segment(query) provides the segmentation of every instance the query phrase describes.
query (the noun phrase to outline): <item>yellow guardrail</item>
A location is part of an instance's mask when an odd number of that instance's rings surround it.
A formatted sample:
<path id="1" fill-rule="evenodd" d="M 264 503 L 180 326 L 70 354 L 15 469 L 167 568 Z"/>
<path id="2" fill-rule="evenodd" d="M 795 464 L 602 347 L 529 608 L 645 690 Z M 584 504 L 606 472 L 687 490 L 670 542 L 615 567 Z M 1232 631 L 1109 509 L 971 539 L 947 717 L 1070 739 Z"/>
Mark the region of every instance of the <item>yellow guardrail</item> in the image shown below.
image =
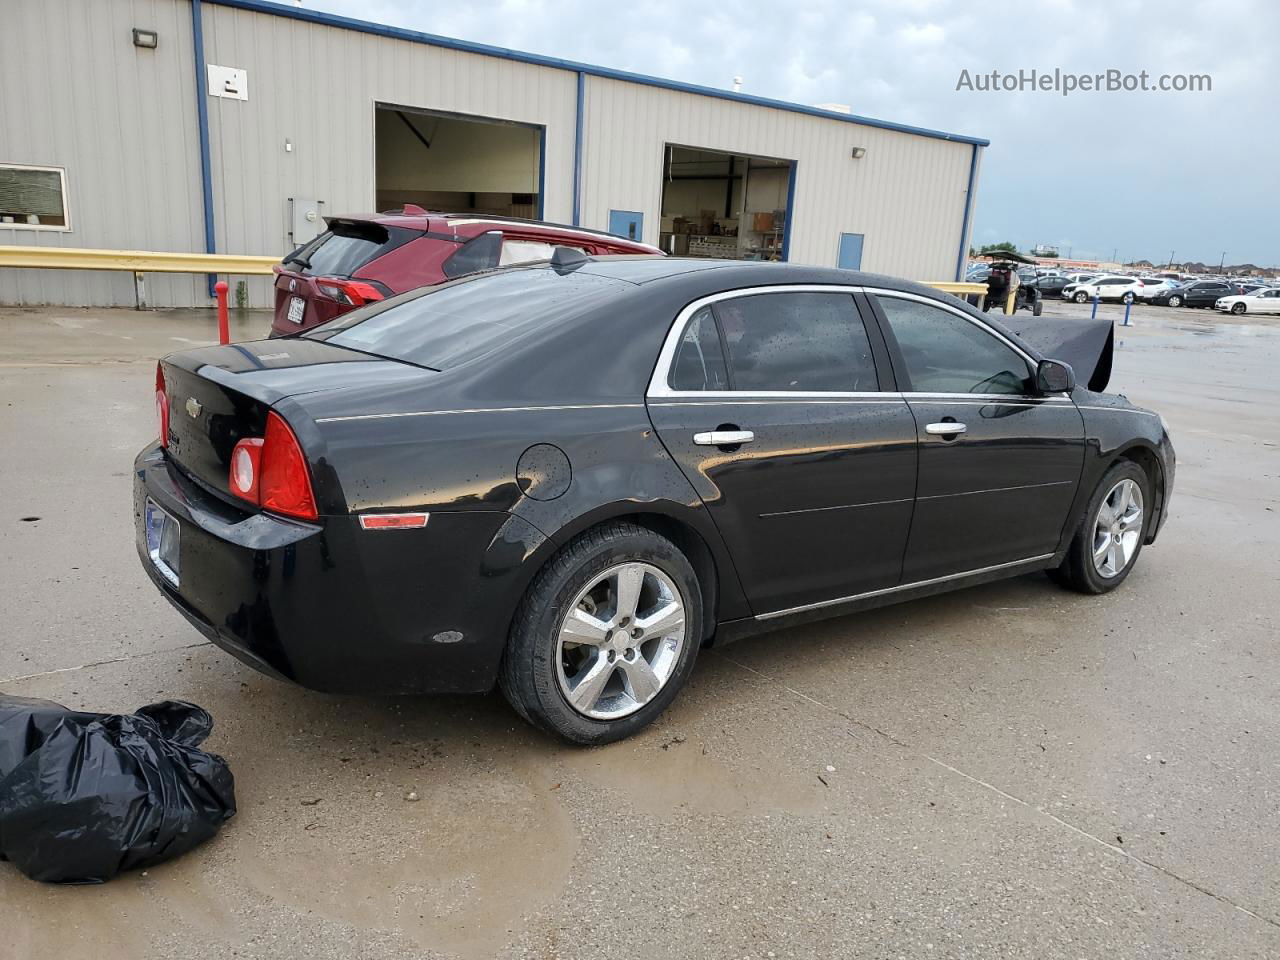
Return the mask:
<path id="1" fill-rule="evenodd" d="M 143 305 L 145 299 L 139 274 L 153 272 L 222 274 L 227 275 L 270 275 L 273 266 L 280 262 L 278 257 L 217 254 L 106 250 L 98 249 L 55 247 L 0 246 L 0 267 L 105 270 L 133 272 L 138 285 L 139 305 Z M 928 286 L 961 297 L 969 295 L 986 296 L 986 284 L 961 282 L 929 282 Z"/>
<path id="2" fill-rule="evenodd" d="M 0 267 L 111 270 L 139 273 L 153 272 L 200 273 L 236 275 L 270 275 L 273 265 L 279 263 L 280 257 L 213 254 L 131 251 L 54 247 L 0 246 Z"/>
<path id="3" fill-rule="evenodd" d="M 987 292 L 987 287 L 985 283 L 956 282 L 926 282 L 927 286 L 962 297 L 968 295 L 977 295 L 984 296 Z"/>

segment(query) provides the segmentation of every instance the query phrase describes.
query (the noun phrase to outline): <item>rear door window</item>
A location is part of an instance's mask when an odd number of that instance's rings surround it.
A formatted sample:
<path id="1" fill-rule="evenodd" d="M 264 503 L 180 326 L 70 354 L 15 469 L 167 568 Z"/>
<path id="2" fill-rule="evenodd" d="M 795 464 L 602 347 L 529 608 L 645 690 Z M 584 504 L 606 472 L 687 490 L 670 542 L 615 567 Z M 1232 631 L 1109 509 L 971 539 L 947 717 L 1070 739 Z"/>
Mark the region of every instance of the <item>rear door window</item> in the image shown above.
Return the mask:
<path id="1" fill-rule="evenodd" d="M 724 391 L 729 389 L 727 370 L 721 342 L 714 315 L 709 307 L 703 307 L 697 311 L 687 324 L 675 352 L 668 378 L 670 388 L 679 391 Z"/>
<path id="2" fill-rule="evenodd" d="M 500 231 L 490 231 L 471 238 L 445 260 L 442 268 L 446 277 L 454 278 L 498 266 L 503 237 Z"/>
<path id="3" fill-rule="evenodd" d="M 752 392 L 850 392 L 877 391 L 879 387 L 868 336 L 851 294 L 841 293 L 807 292 L 755 294 L 718 302 L 714 306 L 726 351 L 732 390 Z"/>

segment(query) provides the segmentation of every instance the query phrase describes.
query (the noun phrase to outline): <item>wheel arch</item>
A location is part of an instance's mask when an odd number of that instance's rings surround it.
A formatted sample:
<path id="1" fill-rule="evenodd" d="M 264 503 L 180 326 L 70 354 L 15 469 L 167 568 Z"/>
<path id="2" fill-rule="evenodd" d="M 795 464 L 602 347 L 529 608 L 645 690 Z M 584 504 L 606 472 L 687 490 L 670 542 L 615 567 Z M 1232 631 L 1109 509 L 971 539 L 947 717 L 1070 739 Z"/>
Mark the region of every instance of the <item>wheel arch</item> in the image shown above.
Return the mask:
<path id="1" fill-rule="evenodd" d="M 731 558 L 705 510 L 670 501 L 656 500 L 647 502 L 621 501 L 602 505 L 576 516 L 548 535 L 548 539 L 530 556 L 526 576 L 526 589 L 544 566 L 566 545 L 589 531 L 606 523 L 622 521 L 629 522 L 663 536 L 677 546 L 693 565 L 699 583 L 703 612 L 701 640 L 705 645 L 713 636 L 718 622 L 751 615 Z"/>
<path id="2" fill-rule="evenodd" d="M 1154 446 L 1142 439 L 1137 439 L 1117 450 L 1106 468 L 1108 470 L 1117 463 L 1124 461 L 1135 462 L 1151 480 L 1153 501 L 1152 508 L 1153 522 L 1148 525 L 1147 543 L 1154 539 L 1154 532 L 1160 528 L 1159 518 L 1163 515 L 1166 499 L 1166 480 L 1162 461 Z"/>

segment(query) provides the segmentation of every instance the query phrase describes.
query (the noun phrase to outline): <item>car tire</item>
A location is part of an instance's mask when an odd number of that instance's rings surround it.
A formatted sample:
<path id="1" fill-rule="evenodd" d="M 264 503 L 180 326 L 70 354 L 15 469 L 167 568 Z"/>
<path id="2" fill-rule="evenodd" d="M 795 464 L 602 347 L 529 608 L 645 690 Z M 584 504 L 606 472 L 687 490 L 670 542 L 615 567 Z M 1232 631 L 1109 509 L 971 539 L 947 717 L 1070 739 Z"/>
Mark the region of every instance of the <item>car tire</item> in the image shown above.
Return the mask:
<path id="1" fill-rule="evenodd" d="M 1246 313 L 1247 307 L 1245 303 L 1237 302 L 1231 306 L 1230 311 L 1233 315 L 1242 315 Z"/>
<path id="2" fill-rule="evenodd" d="M 1122 298 L 1122 302 L 1129 305 L 1133 304 L 1135 302 L 1136 298 L 1135 294 L 1131 291 L 1130 292 L 1126 292 Z"/>
<path id="3" fill-rule="evenodd" d="M 1051 578 L 1065 587 L 1087 594 L 1102 594 L 1115 589 L 1126 579 L 1141 553 L 1151 515 L 1148 507 L 1152 502 L 1150 479 L 1142 467 L 1133 461 L 1121 460 L 1114 464 L 1104 475 L 1090 499 L 1061 565 L 1050 572 Z M 1103 513 L 1104 504 L 1109 512 Z"/>
<path id="4" fill-rule="evenodd" d="M 1077 291 L 1073 296 L 1074 302 L 1081 304 L 1087 302 L 1089 298 L 1086 292 L 1082 291 Z"/>
<path id="5" fill-rule="evenodd" d="M 1180 307 L 1183 303 L 1183 298 L 1177 295 L 1173 295 L 1168 298 L 1168 305 L 1171 307 Z"/>
<path id="6" fill-rule="evenodd" d="M 588 530 L 561 549 L 537 574 L 516 611 L 499 673 L 499 686 L 514 709 L 534 726 L 567 742 L 583 745 L 603 744 L 628 737 L 652 722 L 675 698 L 691 673 L 702 638 L 702 597 L 697 575 L 687 557 L 667 538 L 630 522 L 616 521 Z M 672 649 L 675 638 L 664 633 L 644 637 L 642 621 L 656 619 L 672 602 L 680 604 L 679 649 Z M 618 600 L 631 591 L 637 596 L 630 610 L 620 609 Z M 637 574 L 642 579 L 629 592 L 622 584 L 624 575 L 634 584 Z M 570 699 L 575 691 L 583 698 L 578 704 Z"/>

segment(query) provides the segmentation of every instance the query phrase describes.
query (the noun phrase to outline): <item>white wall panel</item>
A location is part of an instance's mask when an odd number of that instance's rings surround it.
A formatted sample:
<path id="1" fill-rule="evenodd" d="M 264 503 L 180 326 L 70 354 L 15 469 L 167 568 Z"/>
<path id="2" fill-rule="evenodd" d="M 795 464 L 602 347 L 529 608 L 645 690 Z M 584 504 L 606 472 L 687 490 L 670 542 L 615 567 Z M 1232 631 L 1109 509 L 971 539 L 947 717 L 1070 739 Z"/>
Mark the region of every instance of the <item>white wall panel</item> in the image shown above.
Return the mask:
<path id="1" fill-rule="evenodd" d="M 645 241 L 658 242 L 663 148 L 668 143 L 738 154 L 787 159 L 796 162 L 796 184 L 791 215 L 790 260 L 802 263 L 835 266 L 840 233 L 864 233 L 863 269 L 916 279 L 952 280 L 960 247 L 972 145 L 593 76 L 587 78 L 583 203 L 584 226 L 606 227 L 610 208 L 643 211 Z M 850 155 L 854 146 L 866 147 L 866 156 L 856 161 Z"/>
<path id="2" fill-rule="evenodd" d="M 291 196 L 321 199 L 329 215 L 374 209 L 374 104 L 381 102 L 545 126 L 544 217 L 567 223 L 571 218 L 577 83 L 575 71 L 423 44 L 206 2 L 203 6 L 205 61 L 248 71 L 248 101 L 207 97 L 218 251 L 279 256 L 288 249 L 287 202 Z M 203 251 L 204 239 L 190 0 L 3 0 L 6 36 L 43 38 L 39 57 L 11 44 L 0 58 L 0 161 L 66 167 L 71 233 L 0 228 L 0 244 Z M 834 265 L 840 232 L 865 234 L 863 268 L 920 279 L 951 279 L 955 273 L 972 150 L 970 145 L 609 78 L 587 75 L 581 195 L 583 226 L 606 228 L 610 209 L 643 211 L 645 240 L 658 241 L 664 144 L 792 160 L 797 164 L 790 251 L 792 261 Z M 132 305 L 132 280 L 128 274 L 0 270 L 0 303 Z M 149 275 L 148 299 L 154 305 L 208 304 L 203 277 Z M 157 30 L 160 47 L 148 51 L 131 45 L 132 27 Z M 269 279 L 251 280 L 251 304 L 270 304 Z M 849 158 L 854 145 L 868 149 L 860 162 Z"/>

